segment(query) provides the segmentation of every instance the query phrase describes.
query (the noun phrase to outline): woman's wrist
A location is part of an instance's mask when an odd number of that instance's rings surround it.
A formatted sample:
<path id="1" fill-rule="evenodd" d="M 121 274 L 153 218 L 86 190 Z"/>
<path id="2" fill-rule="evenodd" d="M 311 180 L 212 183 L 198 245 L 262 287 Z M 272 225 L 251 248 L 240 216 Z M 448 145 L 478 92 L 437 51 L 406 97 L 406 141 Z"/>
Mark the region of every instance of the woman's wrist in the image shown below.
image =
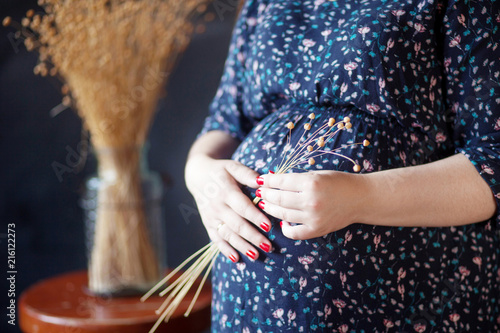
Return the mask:
<path id="1" fill-rule="evenodd" d="M 350 182 L 352 183 L 353 199 L 353 203 L 351 211 L 352 217 L 351 223 L 366 223 L 371 220 L 371 217 L 376 209 L 374 202 L 377 196 L 377 192 L 375 182 L 370 179 L 369 174 L 348 174 L 353 179 Z"/>
<path id="2" fill-rule="evenodd" d="M 193 144 L 188 155 L 188 160 L 192 157 L 197 155 L 201 155 L 215 159 L 226 159 L 230 158 L 232 154 L 239 144 L 238 140 L 227 133 L 220 131 L 215 130 L 206 133 L 199 137 Z"/>
<path id="3" fill-rule="evenodd" d="M 378 224 L 379 221 L 384 221 L 386 215 L 390 215 L 392 207 L 389 201 L 392 201 L 387 192 L 393 183 L 390 172 L 374 172 L 372 173 L 360 174 L 354 175 L 356 179 L 356 184 L 358 195 L 358 203 L 357 207 L 358 211 L 356 218 L 356 222 L 368 224 Z M 397 204 L 393 202 L 392 204 Z"/>

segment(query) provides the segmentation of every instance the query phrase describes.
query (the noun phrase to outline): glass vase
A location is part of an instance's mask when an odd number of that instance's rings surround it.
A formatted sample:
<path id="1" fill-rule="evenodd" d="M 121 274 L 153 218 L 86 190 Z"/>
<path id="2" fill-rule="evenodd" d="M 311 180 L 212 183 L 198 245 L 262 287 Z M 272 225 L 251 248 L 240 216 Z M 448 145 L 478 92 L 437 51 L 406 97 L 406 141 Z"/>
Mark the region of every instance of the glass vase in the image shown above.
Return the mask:
<path id="1" fill-rule="evenodd" d="M 105 148 L 93 149 L 98 165 L 98 174 L 86 180 L 82 203 L 84 213 L 86 241 L 88 260 L 89 290 L 92 294 L 104 296 L 126 296 L 143 294 L 158 282 L 166 266 L 166 248 L 162 215 L 163 184 L 158 173 L 149 170 L 144 147 L 127 147 L 125 148 Z"/>

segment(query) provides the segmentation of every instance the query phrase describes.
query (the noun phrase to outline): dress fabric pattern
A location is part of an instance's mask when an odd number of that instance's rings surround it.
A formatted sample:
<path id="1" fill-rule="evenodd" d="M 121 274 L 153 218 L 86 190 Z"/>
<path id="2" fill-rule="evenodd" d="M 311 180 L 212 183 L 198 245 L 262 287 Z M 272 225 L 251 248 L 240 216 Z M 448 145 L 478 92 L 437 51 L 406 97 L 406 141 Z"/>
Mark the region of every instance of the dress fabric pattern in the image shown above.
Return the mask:
<path id="1" fill-rule="evenodd" d="M 298 128 L 308 121 L 309 112 L 315 112 L 311 133 L 331 117 L 339 119 L 349 115 L 354 127 L 341 133 L 328 145 L 334 147 L 368 138 L 371 146 L 346 148 L 342 152 L 356 160 L 364 173 L 427 163 L 458 153 L 468 157 L 500 202 L 500 155 L 500 1 L 377 0 L 337 1 L 247 0 L 237 22 L 220 86 L 212 104 L 202 132 L 221 129 L 242 141 L 232 158 L 263 174 L 277 166 L 287 143 L 286 123 L 293 121 Z M 256 262 L 243 256 L 236 265 L 220 255 L 214 265 L 212 329 L 214 333 L 237 332 L 500 332 L 500 224 L 497 216 L 491 220 L 465 226 L 445 228 L 400 228 L 355 224 L 326 236 L 305 241 L 294 241 L 283 236 L 278 221 L 274 219 L 271 231 L 267 235 L 275 246 L 272 253 L 262 253 Z M 333 170 L 352 172 L 352 163 L 329 155 L 314 164 L 294 171 Z M 398 178 L 386 185 L 398 188 Z"/>

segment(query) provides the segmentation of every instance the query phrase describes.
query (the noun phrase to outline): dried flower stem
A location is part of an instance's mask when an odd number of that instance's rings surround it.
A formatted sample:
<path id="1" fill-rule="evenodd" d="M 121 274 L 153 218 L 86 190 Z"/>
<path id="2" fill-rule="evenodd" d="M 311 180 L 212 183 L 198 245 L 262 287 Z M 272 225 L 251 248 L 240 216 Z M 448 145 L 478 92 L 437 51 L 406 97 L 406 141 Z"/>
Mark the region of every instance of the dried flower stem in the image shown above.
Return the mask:
<path id="1" fill-rule="evenodd" d="M 188 316 L 193 308 L 196 301 L 207 279 L 215 261 L 220 251 L 214 243 L 209 243 L 188 258 L 175 269 L 166 277 L 156 285 L 146 294 L 140 300 L 144 301 L 152 295 L 175 276 L 181 269 L 195 258 L 198 257 L 186 271 L 158 295 L 163 296 L 170 292 L 169 296 L 165 300 L 161 306 L 155 312 L 161 315 L 149 332 L 153 333 L 163 321 L 168 321 L 204 270 L 205 272 L 193 297 L 189 306 L 183 316 Z"/>
<path id="2" fill-rule="evenodd" d="M 361 145 L 365 143 L 354 143 L 330 150 L 320 149 L 323 147 L 340 131 L 351 127 L 350 119 L 347 117 L 341 121 L 334 125 L 334 119 L 330 118 L 328 122 L 324 124 L 313 133 L 303 142 L 301 142 L 306 135 L 310 127 L 310 123 L 307 123 L 305 126 L 309 125 L 303 132 L 301 137 L 297 142 L 291 153 L 284 159 L 279 164 L 275 172 L 276 174 L 285 173 L 301 164 L 307 163 L 312 158 L 321 156 L 327 154 L 335 155 L 346 159 L 353 163 L 355 167 L 357 164 L 353 159 L 343 154 L 338 153 L 336 152 L 349 146 Z M 287 141 L 289 144 L 292 130 L 295 126 L 288 126 L 290 132 Z M 311 121 L 316 118 L 314 114 L 310 114 L 309 117 Z M 326 133 L 320 134 L 325 131 L 326 129 Z M 319 142 L 323 142 L 320 146 Z"/>
<path id="3" fill-rule="evenodd" d="M 209 243 L 203 247 L 186 259 L 178 266 L 172 271 L 164 278 L 148 291 L 141 299 L 141 301 L 144 301 L 154 294 L 159 289 L 171 279 L 186 265 L 199 255 L 208 249 L 212 244 L 213 243 Z"/>
<path id="4" fill-rule="evenodd" d="M 209 243 L 187 259 L 166 277 L 148 292 L 141 300 L 145 300 L 153 294 L 170 280 L 176 273 L 193 260 L 197 258 L 185 272 L 170 285 L 159 294 L 163 296 L 171 292 L 164 302 L 156 312 L 161 315 L 150 333 L 154 332 L 158 326 L 163 320 L 167 321 L 177 308 L 182 300 L 193 285 L 202 272 L 205 271 L 203 278 L 191 303 L 184 316 L 188 316 L 214 264 L 214 262 L 220 251 L 214 243 Z M 288 156 L 282 160 L 277 168 L 276 173 L 285 173 L 301 164 L 305 163 L 314 164 L 314 158 L 327 154 L 330 154 L 346 158 L 354 164 L 354 171 L 358 172 L 359 165 L 352 159 L 338 152 L 347 146 L 338 147 L 332 150 L 326 150 L 322 149 L 339 131 L 353 127 L 349 118 L 345 117 L 342 121 L 335 124 L 335 120 L 332 118 L 318 129 L 306 139 L 308 131 L 311 129 L 311 123 L 304 124 L 304 131 L 297 143 Z M 290 130 L 287 139 L 287 146 L 291 143 L 291 131 L 295 128 L 295 124 L 289 122 L 286 127 Z M 346 146 L 360 145 L 368 146 L 370 141 L 364 140 L 363 142 L 350 144 Z M 316 117 L 313 113 L 308 116 L 312 122 Z M 256 204 L 261 199 L 257 197 L 252 201 Z"/>
<path id="5" fill-rule="evenodd" d="M 328 154 L 338 156 L 348 160 L 354 165 L 353 170 L 358 173 L 361 169 L 355 160 L 343 154 L 339 153 L 339 151 L 350 146 L 355 146 L 360 145 L 367 146 L 370 144 L 368 140 L 361 142 L 344 145 L 331 150 L 327 150 L 323 149 L 332 138 L 342 130 L 349 129 L 353 126 L 349 117 L 345 117 L 342 121 L 335 123 L 335 119 L 331 118 L 308 137 L 307 134 L 311 127 L 311 123 L 317 116 L 312 112 L 308 117 L 311 122 L 305 124 L 303 133 L 293 149 L 279 164 L 276 169 L 275 174 L 283 174 L 297 167 L 302 164 L 314 165 L 316 163 L 315 158 Z M 295 127 L 294 123 L 290 122 L 285 126 L 290 130 L 287 139 L 287 146 L 291 141 L 292 131 Z M 260 201 L 260 197 L 255 197 L 252 203 L 256 204 Z"/>

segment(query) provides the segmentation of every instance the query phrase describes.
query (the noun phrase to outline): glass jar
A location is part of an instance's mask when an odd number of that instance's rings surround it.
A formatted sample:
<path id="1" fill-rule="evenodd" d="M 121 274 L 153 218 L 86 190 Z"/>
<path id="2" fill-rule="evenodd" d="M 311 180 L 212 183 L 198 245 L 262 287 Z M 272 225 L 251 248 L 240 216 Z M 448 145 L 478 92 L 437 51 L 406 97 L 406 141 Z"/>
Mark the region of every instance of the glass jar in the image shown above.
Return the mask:
<path id="1" fill-rule="evenodd" d="M 95 149 L 94 153 L 98 162 L 98 174 L 86 180 L 84 193 L 81 201 L 84 212 L 84 216 L 89 278 L 89 291 L 95 295 L 110 296 L 126 296 L 143 294 L 158 282 L 166 266 L 166 253 L 165 234 L 162 211 L 163 185 L 159 174 L 148 169 L 144 147 L 134 147 L 130 148 L 115 148 Z"/>

